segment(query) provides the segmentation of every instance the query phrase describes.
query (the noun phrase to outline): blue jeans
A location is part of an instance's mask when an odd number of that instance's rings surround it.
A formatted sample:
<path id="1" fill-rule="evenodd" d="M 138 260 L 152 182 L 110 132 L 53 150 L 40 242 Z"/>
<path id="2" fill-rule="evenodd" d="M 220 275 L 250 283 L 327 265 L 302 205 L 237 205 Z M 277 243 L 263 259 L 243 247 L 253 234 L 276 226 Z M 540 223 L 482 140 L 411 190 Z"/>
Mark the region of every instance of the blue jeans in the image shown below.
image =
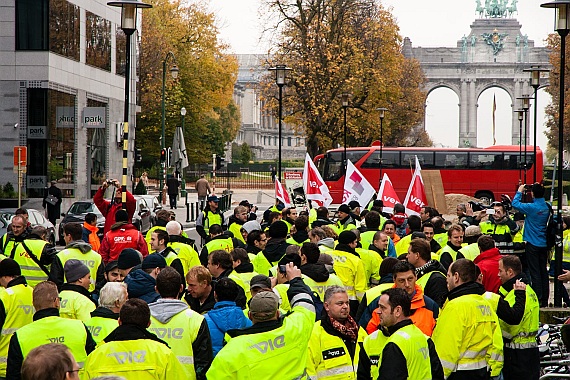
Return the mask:
<path id="1" fill-rule="evenodd" d="M 537 247 L 527 242 L 526 245 L 525 250 L 529 273 L 530 273 L 531 285 L 537 296 L 541 306 L 548 306 L 549 292 L 549 280 L 547 268 L 548 251 L 546 247 Z"/>

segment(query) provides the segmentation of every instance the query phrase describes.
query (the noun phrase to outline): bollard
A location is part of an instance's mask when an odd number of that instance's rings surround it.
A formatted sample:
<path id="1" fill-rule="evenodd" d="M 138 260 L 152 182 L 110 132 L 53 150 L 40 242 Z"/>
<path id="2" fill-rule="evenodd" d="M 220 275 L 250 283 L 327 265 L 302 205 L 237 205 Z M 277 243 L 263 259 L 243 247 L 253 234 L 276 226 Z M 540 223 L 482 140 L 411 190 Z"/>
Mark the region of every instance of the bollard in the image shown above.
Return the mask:
<path id="1" fill-rule="evenodd" d="M 186 193 L 185 196 L 186 215 L 186 223 L 190 222 L 190 204 L 188 202 L 188 193 Z"/>
<path id="2" fill-rule="evenodd" d="M 189 220 L 194 221 L 195 221 L 194 214 L 195 216 L 195 211 L 194 206 L 192 203 L 190 209 L 191 215 L 191 219 Z"/>
<path id="3" fill-rule="evenodd" d="M 257 203 L 258 205 L 261 204 L 262 200 L 262 194 L 263 194 L 261 190 L 260 189 L 257 193 Z"/>

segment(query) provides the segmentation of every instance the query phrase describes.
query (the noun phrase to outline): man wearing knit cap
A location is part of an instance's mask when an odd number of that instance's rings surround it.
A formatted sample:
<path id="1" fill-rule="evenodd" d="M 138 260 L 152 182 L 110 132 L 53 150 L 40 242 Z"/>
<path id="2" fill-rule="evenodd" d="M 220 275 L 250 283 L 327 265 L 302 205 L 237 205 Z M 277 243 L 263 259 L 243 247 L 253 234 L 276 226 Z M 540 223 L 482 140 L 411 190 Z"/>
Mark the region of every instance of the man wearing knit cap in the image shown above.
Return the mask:
<path id="1" fill-rule="evenodd" d="M 99 252 L 105 264 L 109 262 L 117 259 L 121 251 L 126 248 L 132 248 L 141 252 L 144 256 L 148 255 L 148 248 L 145 240 L 143 236 L 137 228 L 133 224 L 128 222 L 128 215 L 126 211 L 122 209 L 116 211 L 115 219 L 116 221 L 105 234 L 102 240 Z"/>
<path id="2" fill-rule="evenodd" d="M 358 241 L 356 234 L 351 231 L 342 231 L 338 238 L 338 243 L 334 250 L 328 254 L 333 258 L 334 262 L 333 269 L 346 288 L 350 303 L 350 309 L 351 315 L 355 315 L 358 308 L 358 304 L 366 291 L 367 281 L 363 262 L 355 251 Z"/>
<path id="3" fill-rule="evenodd" d="M 74 319 L 78 319 L 86 323 L 90 318 L 90 313 L 97 307 L 88 290 L 90 283 L 90 272 L 88 267 L 78 260 L 72 259 L 66 262 L 64 268 L 65 274 L 67 281 L 62 287 L 60 293 L 61 303 L 60 316 L 64 318 Z"/>
<path id="4" fill-rule="evenodd" d="M 122 251 L 119 255 L 117 262 L 117 267 L 122 278 L 124 280 L 129 273 L 134 270 L 140 269 L 143 259 L 142 254 L 135 250 L 136 249 L 128 248 Z"/>
<path id="5" fill-rule="evenodd" d="M 0 261 L 0 285 L 7 290 L 0 291 L 0 328 L 3 332 L 0 336 L 0 378 L 5 378 L 6 374 L 6 366 L 8 354 L 8 348 L 10 340 L 14 332 L 33 321 L 33 300 L 32 298 L 33 288 L 27 285 L 26 280 L 21 274 L 21 269 L 17 262 L 9 258 Z"/>
<path id="6" fill-rule="evenodd" d="M 267 242 L 265 248 L 259 253 L 255 257 L 252 262 L 255 272 L 260 274 L 269 275 L 269 271 L 273 267 L 285 256 L 287 247 L 287 246 L 291 245 L 285 241 L 288 233 L 287 224 L 283 221 L 278 220 L 271 224 L 268 230 L 268 233 L 270 238 Z"/>
<path id="7" fill-rule="evenodd" d="M 357 228 L 356 221 L 352 215 L 352 211 L 350 207 L 346 204 L 342 204 L 338 209 L 337 213 L 338 215 L 338 220 L 335 225 L 336 230 L 337 234 L 339 234 L 344 231 L 349 231 Z"/>
<path id="8" fill-rule="evenodd" d="M 148 303 L 154 302 L 160 298 L 159 294 L 156 291 L 156 278 L 162 269 L 167 266 L 166 260 L 161 255 L 151 254 L 144 259 L 141 268 L 131 271 L 124 281 L 128 287 L 129 298 L 138 298 Z"/>

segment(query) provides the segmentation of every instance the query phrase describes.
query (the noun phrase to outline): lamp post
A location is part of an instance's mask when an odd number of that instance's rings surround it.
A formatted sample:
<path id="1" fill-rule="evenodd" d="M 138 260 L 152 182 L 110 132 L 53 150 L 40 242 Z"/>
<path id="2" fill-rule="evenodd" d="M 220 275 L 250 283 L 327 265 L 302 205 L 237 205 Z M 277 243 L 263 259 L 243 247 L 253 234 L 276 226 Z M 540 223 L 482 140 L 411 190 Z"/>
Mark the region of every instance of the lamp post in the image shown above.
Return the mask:
<path id="1" fill-rule="evenodd" d="M 285 84 L 287 71 L 292 70 L 285 65 L 277 65 L 274 67 L 268 69 L 271 71 L 275 71 L 275 81 L 279 89 L 279 93 L 278 100 L 279 104 L 278 111 L 278 134 L 279 138 L 278 153 L 278 180 L 281 181 L 282 159 L 282 89 Z"/>
<path id="2" fill-rule="evenodd" d="M 534 90 L 534 106 L 535 104 L 534 113 L 534 119 L 533 142 L 533 183 L 537 182 L 537 171 L 536 167 L 537 155 L 537 142 L 536 144 L 537 136 L 537 113 L 538 105 L 537 98 L 538 90 L 540 86 L 540 82 L 541 72 L 548 72 L 548 69 L 541 69 L 539 65 L 535 66 L 532 66 L 528 69 L 524 69 L 523 72 L 531 72 L 531 77 L 530 84 Z"/>
<path id="3" fill-rule="evenodd" d="M 524 177 L 524 182 L 526 185 L 527 156 L 527 148 L 528 142 L 527 138 L 528 122 L 528 111 L 530 107 L 530 95 L 523 95 L 516 99 L 521 100 L 521 107 L 524 112 L 524 159 L 523 163 Z"/>
<path id="4" fill-rule="evenodd" d="M 186 195 L 186 187 L 185 176 L 184 171 L 185 173 L 185 168 L 181 168 L 181 197 L 185 197 Z M 186 112 L 187 112 L 185 107 L 182 107 L 180 112 L 182 117 L 181 125 L 182 131 L 182 136 L 184 136 L 184 124 Z"/>
<path id="5" fill-rule="evenodd" d="M 171 75 L 173 79 L 177 79 L 179 70 L 176 64 L 176 57 L 170 50 L 163 61 L 162 80 L 161 107 L 162 114 L 161 115 L 161 148 L 164 149 L 165 147 L 165 92 L 166 72 L 167 62 L 170 57 L 173 59 L 174 63 L 170 70 Z M 164 185 L 166 178 L 166 163 L 163 162 L 162 165 L 163 171 L 160 182 L 159 188 L 162 193 Z M 163 198 L 163 204 L 165 201 Z"/>
<path id="6" fill-rule="evenodd" d="M 349 99 L 350 95 L 347 93 L 342 93 L 341 96 L 341 102 L 343 110 L 344 120 L 343 124 L 344 126 L 344 140 L 343 161 L 344 173 L 346 176 L 347 162 L 347 150 L 346 152 L 347 146 L 347 110 L 349 103 Z"/>
<path id="7" fill-rule="evenodd" d="M 380 123 L 380 147 L 379 168 L 379 193 L 380 191 L 382 180 L 382 171 L 383 149 L 383 120 L 385 116 L 386 108 L 377 108 L 377 111 L 379 111 Z"/>
<path id="8" fill-rule="evenodd" d="M 558 124 L 559 131 L 558 138 L 558 176 L 557 229 L 555 249 L 554 306 L 558 307 L 562 306 L 561 289 L 561 283 L 557 278 L 562 272 L 563 249 L 562 242 L 562 208 L 563 186 L 563 156 L 564 146 L 563 141 L 564 135 L 563 131 L 564 121 L 564 109 L 566 56 L 565 51 L 566 47 L 566 43 L 565 39 L 570 31 L 570 0 L 557 0 L 555 1 L 541 4 L 541 7 L 550 8 L 556 8 L 556 14 L 555 19 L 556 21 L 555 28 L 561 38 L 560 51 L 560 70 Z"/>
<path id="9" fill-rule="evenodd" d="M 522 166 L 521 162 L 522 150 L 522 127 L 524 116 L 524 110 L 522 109 L 518 109 L 513 112 L 516 112 L 518 116 L 519 124 L 519 166 L 519 183 L 522 183 Z"/>
<path id="10" fill-rule="evenodd" d="M 122 206 L 125 210 L 127 206 L 126 197 L 127 190 L 128 152 L 129 122 L 130 80 L 131 38 L 136 29 L 137 13 L 137 8 L 151 8 L 152 5 L 144 3 L 138 0 L 121 0 L 117 1 L 112 1 L 107 3 L 108 6 L 121 7 L 121 28 L 125 34 L 126 38 L 125 80 L 125 94 L 123 122 L 123 156 L 122 179 L 121 194 L 122 192 Z"/>

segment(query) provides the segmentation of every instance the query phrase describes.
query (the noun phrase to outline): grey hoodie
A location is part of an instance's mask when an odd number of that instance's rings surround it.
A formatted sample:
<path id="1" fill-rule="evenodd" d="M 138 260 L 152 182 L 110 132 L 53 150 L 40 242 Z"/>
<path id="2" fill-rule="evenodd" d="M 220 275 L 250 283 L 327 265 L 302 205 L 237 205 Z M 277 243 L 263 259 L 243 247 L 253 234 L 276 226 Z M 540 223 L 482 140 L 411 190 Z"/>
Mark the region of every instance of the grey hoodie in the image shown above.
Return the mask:
<path id="1" fill-rule="evenodd" d="M 164 324 L 169 322 L 173 317 L 182 312 L 189 309 L 189 306 L 184 302 L 179 300 L 171 299 L 159 299 L 155 302 L 149 304 L 151 315 L 155 318 L 160 322 Z"/>
<path id="2" fill-rule="evenodd" d="M 80 250 L 83 254 L 87 253 L 92 250 L 92 248 L 90 244 L 82 240 L 74 240 L 69 243 L 66 247 L 66 249 L 70 248 L 74 248 Z"/>
<path id="3" fill-rule="evenodd" d="M 334 239 L 329 237 L 326 238 L 322 239 L 318 242 L 319 247 L 321 245 L 322 245 L 328 248 L 334 249 Z"/>

